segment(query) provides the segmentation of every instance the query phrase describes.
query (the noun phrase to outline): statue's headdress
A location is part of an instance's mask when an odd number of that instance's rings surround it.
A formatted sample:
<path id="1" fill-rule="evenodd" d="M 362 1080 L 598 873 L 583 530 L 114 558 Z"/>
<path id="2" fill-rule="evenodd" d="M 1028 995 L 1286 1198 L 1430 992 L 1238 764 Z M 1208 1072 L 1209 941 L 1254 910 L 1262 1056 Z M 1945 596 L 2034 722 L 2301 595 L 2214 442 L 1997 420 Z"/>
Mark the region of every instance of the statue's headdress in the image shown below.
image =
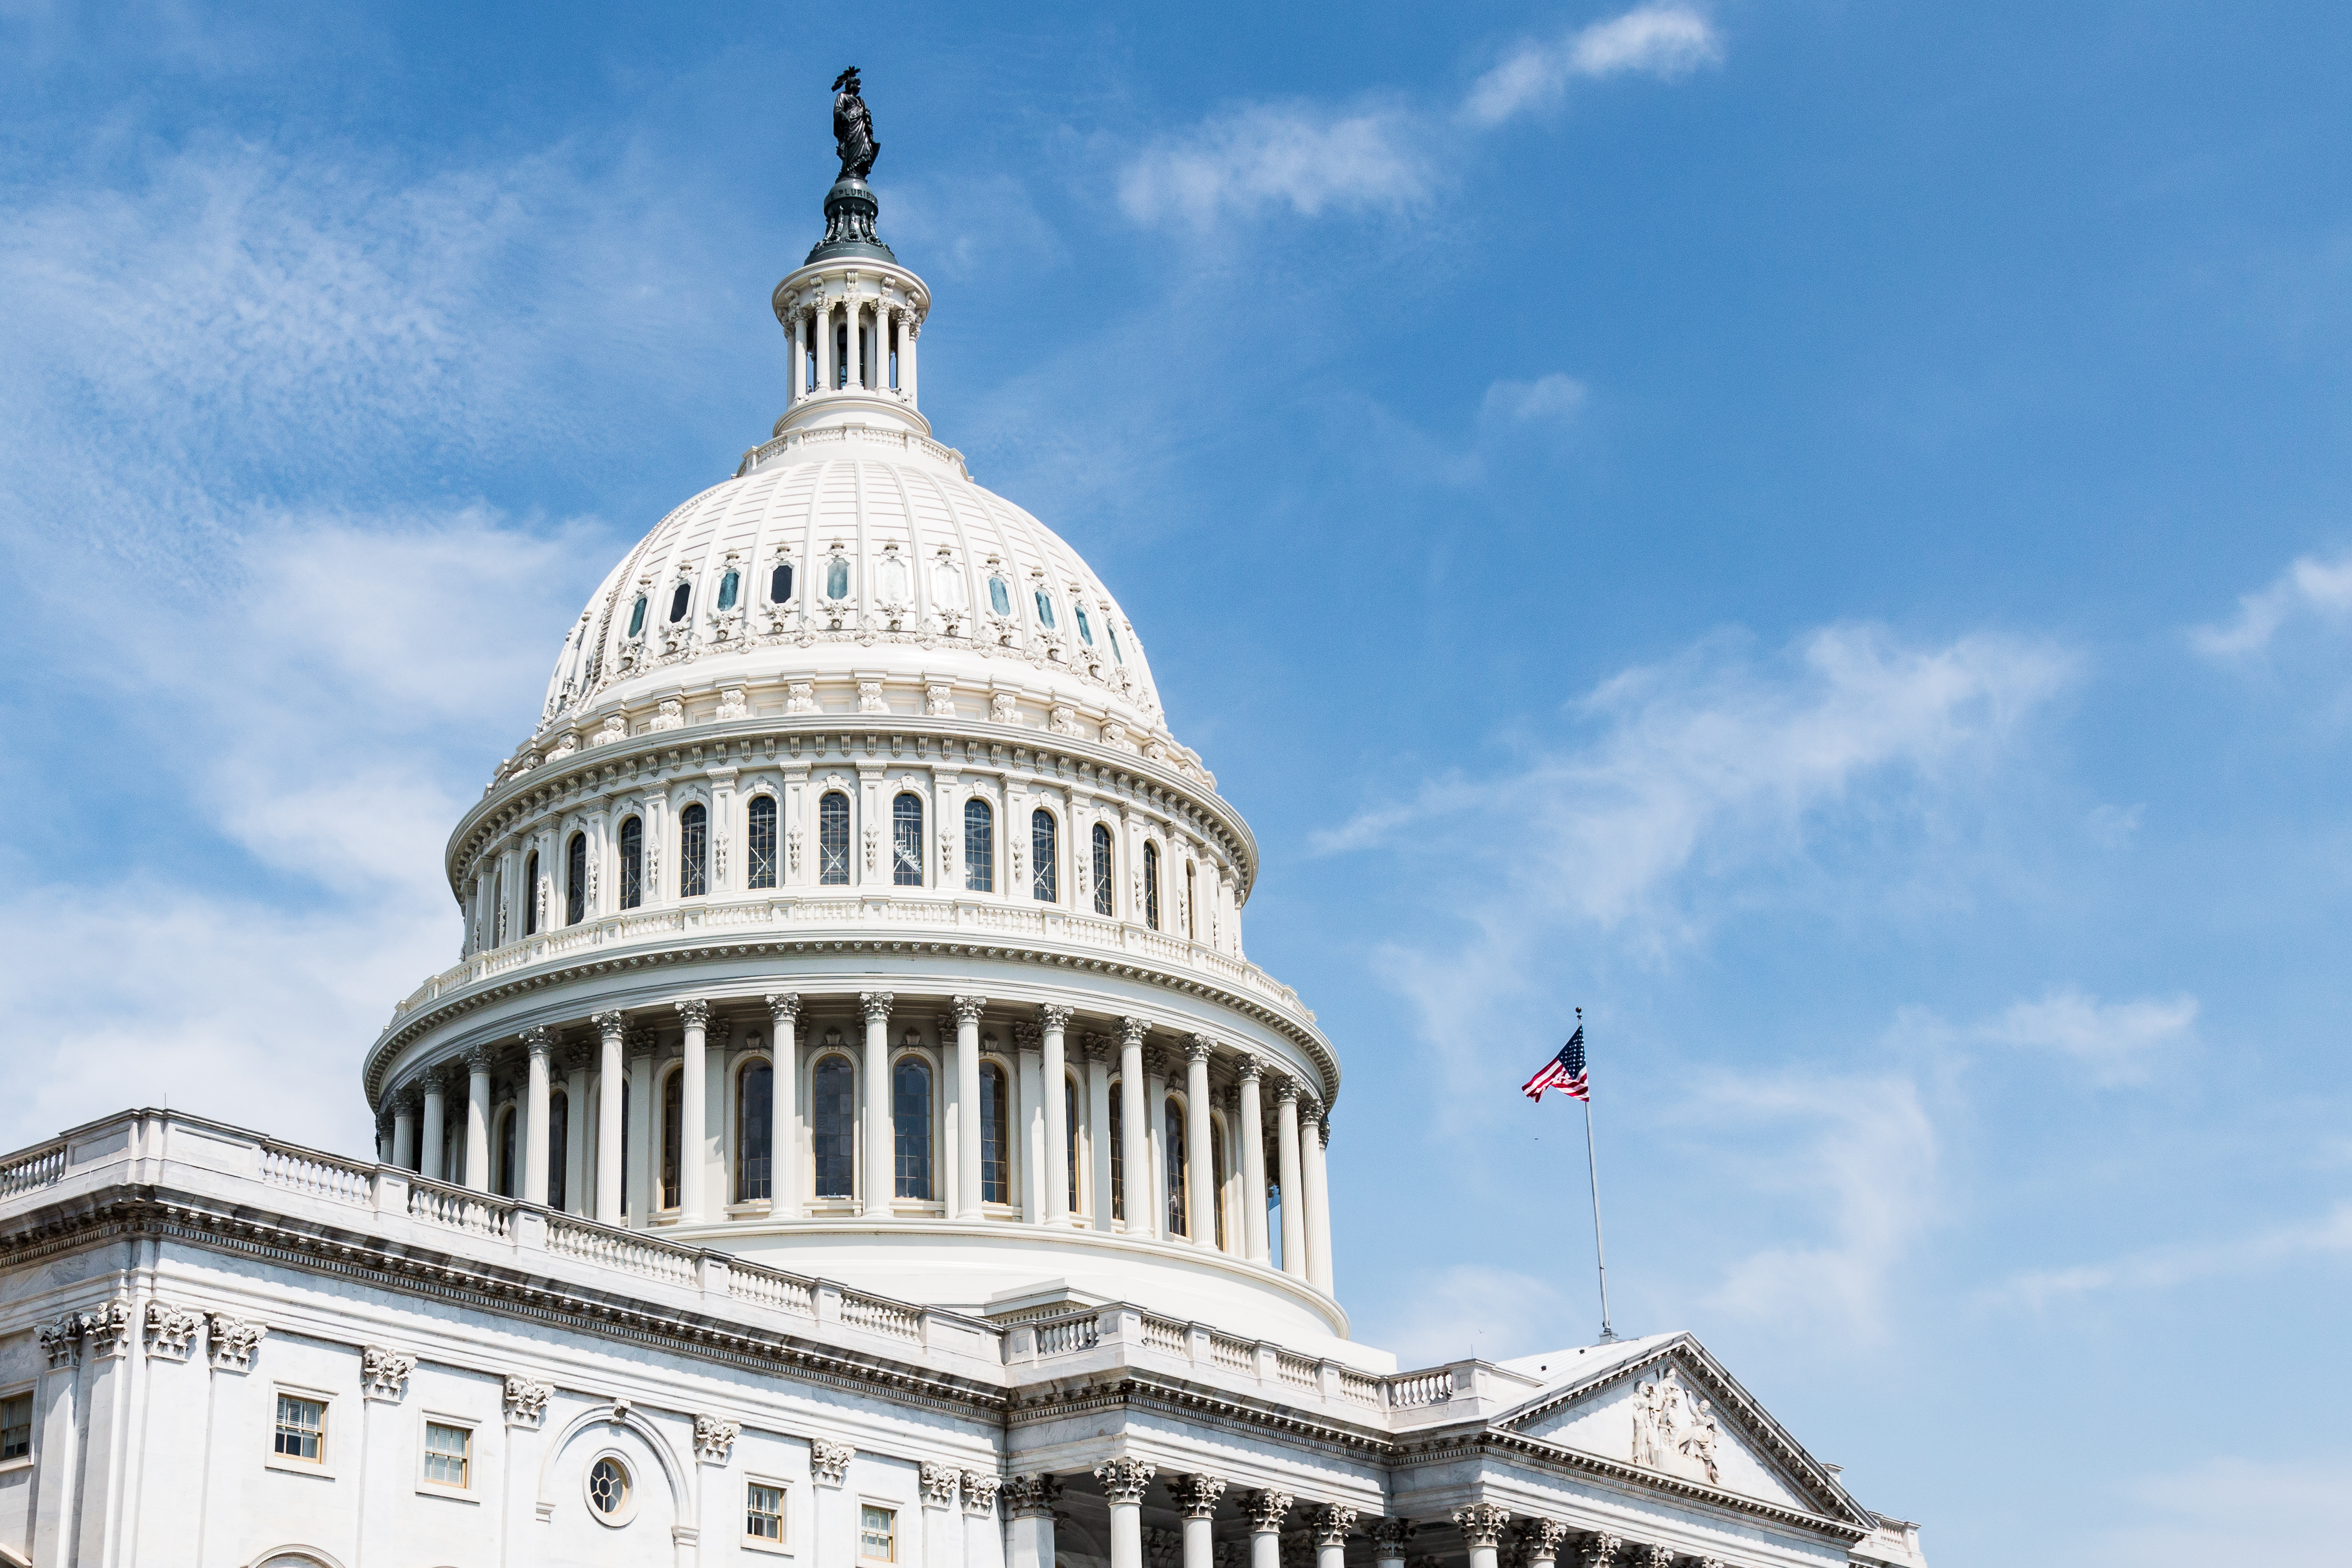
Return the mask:
<path id="1" fill-rule="evenodd" d="M 857 92 L 859 88 L 859 68 L 853 66 L 841 73 L 833 85 L 832 89 L 838 92 L 846 85 L 852 93 Z"/>

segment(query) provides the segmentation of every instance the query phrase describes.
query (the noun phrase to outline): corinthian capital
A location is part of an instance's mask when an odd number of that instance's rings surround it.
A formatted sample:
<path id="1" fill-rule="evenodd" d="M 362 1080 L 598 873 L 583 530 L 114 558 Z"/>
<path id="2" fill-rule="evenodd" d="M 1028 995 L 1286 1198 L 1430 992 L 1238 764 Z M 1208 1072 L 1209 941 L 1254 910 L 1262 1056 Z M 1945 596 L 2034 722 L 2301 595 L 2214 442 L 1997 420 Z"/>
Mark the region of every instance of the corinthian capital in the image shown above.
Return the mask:
<path id="1" fill-rule="evenodd" d="M 1122 1458 L 1101 1462 L 1095 1467 L 1094 1473 L 1107 1498 L 1114 1503 L 1139 1504 L 1156 1473 L 1150 1463 L 1129 1458 Z"/>
<path id="2" fill-rule="evenodd" d="M 1309 1527 L 1317 1544 L 1329 1546 L 1343 1545 L 1358 1517 L 1358 1510 L 1337 1504 L 1323 1504 L 1314 1508 L 1309 1514 Z"/>
<path id="3" fill-rule="evenodd" d="M 1587 1534 L 1583 1542 L 1580 1560 L 1585 1568 L 1612 1568 L 1625 1544 L 1622 1537 L 1603 1531 L 1593 1531 Z"/>
<path id="4" fill-rule="evenodd" d="M 1417 1524 L 1410 1520 L 1399 1518 L 1382 1518 L 1372 1524 L 1370 1531 L 1373 1543 L 1373 1556 L 1377 1562 L 1401 1562 L 1406 1557 L 1411 1543 L 1417 1531 Z"/>
<path id="5" fill-rule="evenodd" d="M 1266 1069 L 1265 1061 L 1257 1056 L 1244 1053 L 1236 1058 L 1234 1071 L 1238 1079 L 1244 1082 L 1257 1082 L 1262 1079 Z"/>
<path id="6" fill-rule="evenodd" d="M 1530 1565 L 1556 1562 L 1559 1546 L 1567 1533 L 1567 1526 L 1559 1521 L 1540 1518 L 1528 1518 L 1519 1521 L 1513 1531 L 1515 1542 L 1526 1562 Z"/>
<path id="7" fill-rule="evenodd" d="M 796 994 L 773 994 L 766 995 L 764 1000 L 771 1012 L 775 1026 L 780 1029 L 796 1023 L 801 1011 L 801 997 Z"/>
<path id="8" fill-rule="evenodd" d="M 626 1025 L 625 1014 L 617 1010 L 610 1010 L 593 1015 L 592 1021 L 605 1040 L 616 1042 L 625 1035 Z"/>
<path id="9" fill-rule="evenodd" d="M 1490 1503 L 1481 1503 L 1454 1511 L 1451 1517 L 1461 1531 L 1466 1543 L 1474 1548 L 1494 1548 L 1498 1544 L 1503 1531 L 1510 1521 L 1510 1514 L 1507 1510 Z"/>
<path id="10" fill-rule="evenodd" d="M 555 1045 L 554 1032 L 543 1025 L 524 1031 L 521 1039 L 530 1058 L 535 1061 L 544 1062 L 551 1056 Z"/>
<path id="11" fill-rule="evenodd" d="M 691 998 L 675 1002 L 675 1007 L 683 1024 L 688 1028 L 701 1028 L 707 1025 L 709 1015 L 709 1004 L 707 999 Z"/>
<path id="12" fill-rule="evenodd" d="M 1239 1500 L 1239 1506 L 1248 1521 L 1252 1533 L 1278 1533 L 1293 1501 L 1292 1495 L 1271 1489 L 1265 1489 L 1247 1494 Z"/>
<path id="13" fill-rule="evenodd" d="M 868 1024 L 887 1024 L 894 998 L 892 994 L 884 992 L 869 992 L 861 994 L 859 998 L 864 1016 Z"/>
<path id="14" fill-rule="evenodd" d="M 1140 1046 L 1150 1026 L 1144 1019 L 1125 1016 L 1118 1020 L 1122 1046 Z"/>
<path id="15" fill-rule="evenodd" d="M 1184 1050 L 1188 1062 L 1205 1062 L 1211 1059 L 1214 1049 L 1214 1042 L 1205 1035 L 1194 1034 L 1188 1037 Z"/>
<path id="16" fill-rule="evenodd" d="M 1049 1031 L 1065 1029 L 1075 1010 L 1067 1006 L 1048 1004 L 1040 1005 L 1038 1012 L 1039 1022 L 1043 1028 Z"/>
<path id="17" fill-rule="evenodd" d="M 972 995 L 958 995 L 951 998 L 951 1006 L 958 1023 L 978 1023 L 988 1005 L 988 999 L 983 996 Z"/>
<path id="18" fill-rule="evenodd" d="M 1208 1519 L 1227 1486 L 1225 1479 L 1200 1473 L 1170 1477 L 1164 1484 L 1181 1513 L 1189 1519 Z"/>
<path id="19" fill-rule="evenodd" d="M 498 1053 L 492 1047 L 486 1044 L 476 1046 L 467 1049 L 462 1056 L 469 1073 L 487 1075 L 492 1072 L 496 1064 Z"/>

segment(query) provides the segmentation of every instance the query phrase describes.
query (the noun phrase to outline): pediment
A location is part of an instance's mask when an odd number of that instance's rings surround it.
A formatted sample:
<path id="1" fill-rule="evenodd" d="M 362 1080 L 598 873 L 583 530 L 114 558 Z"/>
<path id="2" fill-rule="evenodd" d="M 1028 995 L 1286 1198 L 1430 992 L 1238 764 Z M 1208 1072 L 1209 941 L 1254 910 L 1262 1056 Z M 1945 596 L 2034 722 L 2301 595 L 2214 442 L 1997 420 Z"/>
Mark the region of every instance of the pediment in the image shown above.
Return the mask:
<path id="1" fill-rule="evenodd" d="M 1629 1348 L 1633 1354 L 1568 1383 L 1546 1389 L 1493 1422 L 1494 1426 L 1658 1475 L 1774 1506 L 1865 1522 L 1868 1518 L 1823 1467 L 1814 1460 L 1688 1334 L 1676 1334 Z"/>

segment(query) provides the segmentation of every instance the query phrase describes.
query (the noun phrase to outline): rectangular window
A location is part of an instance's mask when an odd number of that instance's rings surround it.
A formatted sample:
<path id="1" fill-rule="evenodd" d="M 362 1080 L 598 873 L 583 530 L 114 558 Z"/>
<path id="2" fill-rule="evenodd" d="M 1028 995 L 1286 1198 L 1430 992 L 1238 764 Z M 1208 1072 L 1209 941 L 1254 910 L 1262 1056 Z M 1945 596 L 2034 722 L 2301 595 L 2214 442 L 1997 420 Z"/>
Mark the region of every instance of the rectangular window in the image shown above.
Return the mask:
<path id="1" fill-rule="evenodd" d="M 859 1552 L 861 1562 L 895 1563 L 895 1510 L 864 1504 L 861 1509 Z"/>
<path id="2" fill-rule="evenodd" d="M 29 1458 L 31 1451 L 33 1397 L 28 1393 L 0 1399 L 0 1462 Z"/>
<path id="3" fill-rule="evenodd" d="M 425 1426 L 424 1479 L 430 1484 L 461 1489 L 469 1487 L 471 1430 L 465 1426 L 428 1421 Z"/>
<path id="4" fill-rule="evenodd" d="M 758 1481 L 747 1482 L 745 1536 L 749 1542 L 782 1546 L 784 1539 L 784 1493 L 782 1488 Z"/>
<path id="5" fill-rule="evenodd" d="M 312 1463 L 324 1463 L 323 1447 L 325 1403 L 280 1393 L 278 1396 L 273 1450 L 278 1457 Z"/>

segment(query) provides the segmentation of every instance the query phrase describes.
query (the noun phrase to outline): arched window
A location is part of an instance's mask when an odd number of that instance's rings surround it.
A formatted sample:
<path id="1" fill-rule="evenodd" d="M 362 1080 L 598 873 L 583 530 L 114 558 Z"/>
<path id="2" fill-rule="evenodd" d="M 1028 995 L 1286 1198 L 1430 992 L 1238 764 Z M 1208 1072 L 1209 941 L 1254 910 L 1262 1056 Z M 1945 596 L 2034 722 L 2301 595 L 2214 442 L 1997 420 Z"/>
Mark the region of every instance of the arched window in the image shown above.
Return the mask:
<path id="1" fill-rule="evenodd" d="M 566 883 L 565 900 L 566 925 L 579 923 L 586 914 L 587 837 L 584 833 L 574 832 L 567 846 L 565 872 Z"/>
<path id="2" fill-rule="evenodd" d="M 1110 1214 L 1114 1220 L 1125 1220 L 1125 1173 L 1124 1123 L 1122 1080 L 1115 1079 L 1110 1081 L 1108 1123 L 1110 1178 Z"/>
<path id="3" fill-rule="evenodd" d="M 561 1212 L 566 1211 L 568 1192 L 566 1180 L 570 1107 L 567 1090 L 558 1089 L 551 1093 L 550 1100 L 548 1137 L 547 1204 L 551 1209 Z"/>
<path id="4" fill-rule="evenodd" d="M 1008 1088 L 1003 1068 L 994 1063 L 983 1063 L 981 1073 L 982 1166 L 982 1202 L 1008 1205 L 1012 1200 L 1010 1168 L 1010 1110 Z"/>
<path id="5" fill-rule="evenodd" d="M 736 1201 L 740 1203 L 772 1199 L 773 1074 L 769 1061 L 755 1058 L 743 1067 L 738 1077 L 736 1183 Z"/>
<path id="6" fill-rule="evenodd" d="M 1193 863 L 1188 859 L 1185 865 L 1185 894 L 1184 915 L 1185 931 L 1188 939 L 1197 940 L 1196 900 L 1197 886 L 1196 870 Z"/>
<path id="7" fill-rule="evenodd" d="M 761 795 L 753 797 L 749 806 L 748 886 L 752 889 L 774 889 L 777 885 L 777 805 L 774 795 Z"/>
<path id="8" fill-rule="evenodd" d="M 1037 901 L 1057 902 L 1057 834 L 1055 819 L 1051 812 L 1041 807 L 1033 810 L 1032 826 L 1033 896 Z"/>
<path id="9" fill-rule="evenodd" d="M 1095 913 L 1108 917 L 1114 913 L 1112 834 L 1108 826 L 1098 823 L 1091 829 L 1091 863 L 1092 901 Z"/>
<path id="10" fill-rule="evenodd" d="M 992 810 L 987 800 L 976 798 L 968 799 L 964 811 L 964 852 L 967 890 L 989 892 L 993 890 Z"/>
<path id="11" fill-rule="evenodd" d="M 518 1196 L 517 1117 L 514 1108 L 510 1107 L 501 1112 L 499 1119 L 496 1143 L 496 1172 L 493 1189 L 499 1196 L 510 1198 Z"/>
<path id="12" fill-rule="evenodd" d="M 1055 629 L 1056 625 L 1054 606 L 1047 589 L 1041 584 L 1034 590 L 1034 596 L 1038 620 L 1043 626 L 1049 631 Z"/>
<path id="13" fill-rule="evenodd" d="M 893 1070 L 892 1094 L 895 1169 L 895 1196 L 929 1201 L 932 1195 L 931 1162 L 931 1072 L 927 1063 L 918 1057 L 902 1057 Z"/>
<path id="14" fill-rule="evenodd" d="M 740 582 L 740 572 L 730 567 L 722 577 L 715 607 L 721 612 L 732 610 L 737 604 Z"/>
<path id="15" fill-rule="evenodd" d="M 988 580 L 988 586 L 991 606 L 994 613 L 1000 616 L 1009 616 L 1011 612 L 1010 588 L 1001 576 L 992 574 Z"/>
<path id="16" fill-rule="evenodd" d="M 669 1071 L 663 1079 L 660 1105 L 660 1209 L 677 1209 L 680 1203 L 683 1082 L 683 1070 Z"/>
<path id="17" fill-rule="evenodd" d="M 831 1054 L 821 1060 L 814 1070 L 811 1110 L 814 1170 L 814 1195 L 820 1198 L 847 1198 L 853 1196 L 855 1115 L 853 1068 L 847 1058 Z"/>
<path id="18" fill-rule="evenodd" d="M 648 600 L 646 595 L 640 594 L 635 601 L 628 623 L 626 636 L 632 637 L 639 636 L 643 631 L 647 609 Z"/>
<path id="19" fill-rule="evenodd" d="M 923 827 L 923 803 L 920 797 L 908 792 L 897 795 L 893 804 L 893 885 L 920 887 L 924 883 Z"/>
<path id="20" fill-rule="evenodd" d="M 687 616 L 691 595 L 691 585 L 689 582 L 680 582 L 674 588 L 667 618 L 673 624 L 682 621 Z"/>
<path id="21" fill-rule="evenodd" d="M 621 909 L 639 908 L 643 901 L 643 826 L 641 817 L 632 816 L 623 822 L 620 831 Z"/>
<path id="22" fill-rule="evenodd" d="M 708 890 L 709 837 L 707 808 L 698 802 L 686 806 L 679 815 L 679 897 L 686 898 L 704 896 Z"/>
<path id="23" fill-rule="evenodd" d="M 1156 845 L 1147 842 L 1144 848 L 1144 914 L 1146 926 L 1156 931 L 1160 928 L 1160 858 Z"/>
<path id="24" fill-rule="evenodd" d="M 1224 1129 L 1222 1121 L 1213 1120 L 1211 1128 L 1212 1146 L 1211 1181 L 1219 1190 L 1210 1200 L 1214 1215 L 1214 1244 L 1221 1250 L 1227 1247 L 1225 1213 L 1222 1194 L 1225 1177 L 1226 1163 Z"/>
<path id="25" fill-rule="evenodd" d="M 1172 1096 L 1164 1101 L 1163 1135 L 1165 1191 L 1167 1195 L 1167 1230 L 1171 1236 L 1189 1236 L 1190 1196 L 1186 1184 L 1185 1133 L 1183 1108 Z"/>
<path id="26" fill-rule="evenodd" d="M 525 900 L 524 936 L 535 935 L 538 929 L 540 868 L 540 856 L 535 849 L 527 856 L 524 880 Z"/>
<path id="27" fill-rule="evenodd" d="M 1080 1175 L 1077 1089 L 1075 1080 L 1065 1078 L 1065 1112 L 1067 1194 L 1066 1210 L 1074 1215 L 1080 1211 Z"/>
<path id="28" fill-rule="evenodd" d="M 1074 605 L 1074 616 L 1077 630 L 1083 644 L 1088 647 L 1094 647 L 1094 639 L 1089 620 L 1083 605 Z"/>
<path id="29" fill-rule="evenodd" d="M 838 791 L 829 791 L 821 797 L 819 814 L 820 885 L 845 886 L 849 882 L 850 808 L 847 795 Z"/>
<path id="30" fill-rule="evenodd" d="M 793 596 L 793 567 L 788 561 L 777 564 L 771 573 L 770 595 L 772 603 L 781 605 L 789 602 Z"/>
<path id="31" fill-rule="evenodd" d="M 827 599 L 836 601 L 847 598 L 850 591 L 848 562 L 843 557 L 835 556 L 827 561 L 825 574 L 825 595 Z"/>

